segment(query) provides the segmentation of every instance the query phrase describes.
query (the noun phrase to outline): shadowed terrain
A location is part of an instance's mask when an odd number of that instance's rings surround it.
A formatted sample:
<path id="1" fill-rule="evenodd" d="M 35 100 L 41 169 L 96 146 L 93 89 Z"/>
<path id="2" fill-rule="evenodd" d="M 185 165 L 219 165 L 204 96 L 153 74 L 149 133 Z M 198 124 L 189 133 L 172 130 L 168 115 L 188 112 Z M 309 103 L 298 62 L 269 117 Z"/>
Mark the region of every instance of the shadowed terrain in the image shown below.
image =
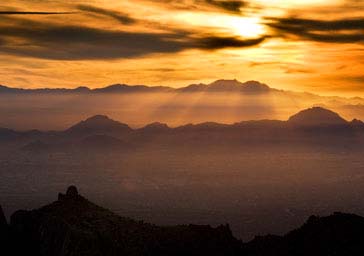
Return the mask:
<path id="1" fill-rule="evenodd" d="M 282 236 L 271 235 L 255 237 L 252 241 L 245 243 L 233 237 L 228 225 L 214 228 L 208 225 L 200 225 L 158 226 L 127 218 L 121 217 L 108 210 L 94 204 L 79 194 L 76 187 L 70 186 L 65 194 L 59 194 L 57 201 L 38 209 L 29 211 L 19 210 L 13 214 L 9 225 L 1 218 L 0 233 L 1 251 L 7 255 L 61 256 L 66 255 L 167 255 L 249 255 L 253 256 L 266 255 L 358 255 L 364 252 L 363 242 L 364 224 L 364 218 L 356 215 L 339 213 L 326 217 L 311 216 L 304 225 Z M 0 207 L 0 217 L 2 217 L 2 211 Z"/>
<path id="2" fill-rule="evenodd" d="M 268 233 L 283 234 L 300 224 L 311 214 L 326 215 L 336 211 L 352 212 L 360 215 L 364 214 L 363 187 L 363 123 L 359 120 L 347 121 L 329 110 L 315 107 L 299 112 L 287 121 L 265 120 L 239 122 L 234 124 L 205 123 L 184 125 L 174 128 L 159 122 L 136 129 L 102 115 L 94 116 L 77 123 L 62 131 L 17 131 L 3 128 L 0 133 L 0 167 L 1 173 L 0 200 L 7 217 L 14 211 L 20 208 L 28 209 L 35 208 L 52 200 L 52 195 L 71 183 L 78 183 L 94 202 L 101 204 L 121 215 L 143 220 L 160 225 L 174 225 L 188 223 L 217 225 L 221 223 L 230 223 L 233 234 L 245 240 Z M 334 197 L 338 190 L 340 195 Z"/>

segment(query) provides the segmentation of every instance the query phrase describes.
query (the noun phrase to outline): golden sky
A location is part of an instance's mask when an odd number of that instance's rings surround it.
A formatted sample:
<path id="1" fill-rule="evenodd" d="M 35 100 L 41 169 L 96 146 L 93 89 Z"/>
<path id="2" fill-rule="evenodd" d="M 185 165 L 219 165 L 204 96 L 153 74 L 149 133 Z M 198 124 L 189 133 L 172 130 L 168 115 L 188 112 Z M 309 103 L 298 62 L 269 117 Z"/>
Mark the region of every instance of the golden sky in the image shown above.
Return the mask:
<path id="1" fill-rule="evenodd" d="M 201 82 L 207 83 L 217 79 L 258 80 L 278 89 L 305 91 L 328 95 L 364 96 L 364 0 L 220 0 L 77 0 L 10 0 L 0 2 L 0 84 L 15 87 L 31 88 L 38 87 L 75 87 L 79 86 L 100 87 L 116 83 L 162 85 L 178 87 Z"/>

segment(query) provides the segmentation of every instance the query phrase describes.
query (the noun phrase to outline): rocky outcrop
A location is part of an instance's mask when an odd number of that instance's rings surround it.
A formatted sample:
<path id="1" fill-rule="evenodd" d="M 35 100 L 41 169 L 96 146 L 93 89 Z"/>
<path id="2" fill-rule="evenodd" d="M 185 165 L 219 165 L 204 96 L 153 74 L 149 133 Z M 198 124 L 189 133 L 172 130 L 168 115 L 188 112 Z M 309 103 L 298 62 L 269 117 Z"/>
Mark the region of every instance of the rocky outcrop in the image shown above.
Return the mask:
<path id="1" fill-rule="evenodd" d="M 325 217 L 311 216 L 304 225 L 299 228 L 294 230 L 283 236 L 268 236 L 258 237 L 245 245 L 247 255 L 256 256 L 271 256 L 275 255 L 286 256 L 320 256 L 339 255 L 343 256 L 350 255 L 364 255 L 364 218 L 358 215 L 341 213 L 333 213 L 335 214 Z"/>
<path id="2" fill-rule="evenodd" d="M 70 186 L 65 194 L 60 193 L 58 200 L 39 209 L 28 211 L 21 210 L 13 213 L 9 227 L 2 217 L 3 230 L 0 251 L 0 255 L 55 256 L 107 256 L 128 255 L 135 256 L 139 255 L 158 256 L 201 255 L 224 256 L 235 255 L 244 256 L 299 256 L 364 255 L 364 218 L 353 214 L 336 213 L 327 217 L 311 216 L 303 226 L 282 236 L 269 235 L 257 237 L 248 243 L 244 243 L 234 238 L 228 225 L 224 225 L 214 228 L 207 225 L 185 225 L 166 227 L 161 227 L 119 216 L 106 209 L 95 205 L 79 194 L 76 186 Z"/>
<path id="3" fill-rule="evenodd" d="M 201 255 L 238 255 L 241 247 L 241 242 L 234 238 L 228 225 L 215 228 L 209 226 L 187 225 L 168 227 L 161 227 L 121 217 L 90 202 L 79 194 L 75 186 L 70 186 L 65 194 L 60 193 L 57 201 L 40 209 L 29 211 L 18 211 L 11 216 L 11 226 L 27 252 L 32 252 L 32 255 L 56 256 L 73 255 Z"/>

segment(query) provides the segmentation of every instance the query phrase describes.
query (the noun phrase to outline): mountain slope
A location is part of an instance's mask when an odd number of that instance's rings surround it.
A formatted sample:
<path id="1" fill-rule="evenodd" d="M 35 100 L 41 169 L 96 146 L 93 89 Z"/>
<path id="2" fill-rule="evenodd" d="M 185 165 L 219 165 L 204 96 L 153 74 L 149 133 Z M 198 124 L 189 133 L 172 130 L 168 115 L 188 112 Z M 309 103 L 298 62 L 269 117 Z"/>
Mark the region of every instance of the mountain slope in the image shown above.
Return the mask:
<path id="1" fill-rule="evenodd" d="M 246 245 L 247 251 L 247 255 L 271 256 L 275 255 L 286 256 L 311 256 L 350 255 L 363 255 L 364 251 L 364 218 L 358 215 L 341 213 L 336 213 L 326 217 L 311 216 L 303 226 L 294 230 L 283 236 L 269 236 L 257 237 Z"/>
<path id="2" fill-rule="evenodd" d="M 119 216 L 108 210 L 96 205 L 79 195 L 76 187 L 70 186 L 65 194 L 59 193 L 57 201 L 38 209 L 29 211 L 19 210 L 11 216 L 10 226 L 2 216 L 0 226 L 0 233 L 3 243 L 1 252 L 10 252 L 9 255 L 76 256 L 88 256 L 145 255 L 152 256 L 189 255 L 198 256 L 202 255 L 223 256 L 229 255 L 250 256 L 339 256 L 364 255 L 364 217 L 352 214 L 338 213 L 325 217 L 312 216 L 300 227 L 282 236 L 269 235 L 256 237 L 248 243 L 244 243 L 234 238 L 228 225 L 219 226 L 215 228 L 205 225 L 185 225 L 162 227 Z"/>
<path id="3" fill-rule="evenodd" d="M 238 255 L 241 243 L 233 237 L 228 226 L 222 226 L 215 228 L 208 226 L 189 225 L 185 226 L 161 227 L 118 216 L 110 211 L 96 205 L 79 195 L 75 187 L 71 185 L 66 194 L 59 194 L 57 201 L 36 210 L 28 211 L 16 211 L 11 218 L 11 226 L 19 239 L 17 243 L 22 251 L 19 253 L 27 252 L 27 254 L 36 255 L 40 254 L 44 256 L 83 255 L 166 255 Z"/>
<path id="4" fill-rule="evenodd" d="M 314 108 L 305 109 L 294 115 L 289 118 L 288 123 L 290 124 L 302 126 L 320 126 L 341 125 L 347 125 L 348 123 L 346 120 L 341 117 L 336 113 L 330 110 L 324 108 L 318 107 L 312 107 Z"/>
<path id="5" fill-rule="evenodd" d="M 74 125 L 65 131 L 66 133 L 71 134 L 83 135 L 98 134 L 106 134 L 123 133 L 127 133 L 132 131 L 132 129 L 127 125 L 113 120 L 106 116 L 102 115 L 96 115 L 94 116 L 89 118 Z"/>
<path id="6" fill-rule="evenodd" d="M 260 93 L 264 93 L 277 90 L 269 87 L 268 85 L 255 81 L 248 81 L 243 83 L 236 80 L 222 80 L 217 80 L 209 84 L 194 84 L 179 88 L 174 88 L 166 86 L 156 86 L 138 85 L 116 84 L 104 87 L 92 89 L 82 86 L 74 89 L 58 88 L 48 88 L 24 89 L 14 88 L 0 85 L 0 93 L 20 93 L 24 94 L 29 93 L 35 93 L 39 94 L 46 93 L 86 93 L 91 93 L 95 94 L 102 93 L 138 93 L 161 92 L 226 92 L 247 93 L 251 94 Z"/>
<path id="7" fill-rule="evenodd" d="M 261 83 L 257 81 L 248 81 L 244 83 L 240 82 L 236 80 L 217 80 L 209 84 L 193 84 L 186 87 L 180 88 L 176 90 L 183 92 L 225 92 L 246 93 L 253 94 L 266 93 L 271 91 L 275 91 L 275 89 L 272 89 L 265 84 Z"/>
<path id="8" fill-rule="evenodd" d="M 360 150 L 364 144 L 364 123 L 358 119 L 348 122 L 336 113 L 326 109 L 316 107 L 301 111 L 291 117 L 288 121 L 268 120 L 244 121 L 232 124 L 225 124 L 213 122 L 208 122 L 184 125 L 172 128 L 166 124 L 156 122 L 134 130 L 124 123 L 113 120 L 106 116 L 100 115 L 93 116 L 74 125 L 65 131 L 55 132 L 45 132 L 37 131 L 21 132 L 0 128 L 0 139 L 7 150 L 9 145 L 19 148 L 26 152 L 39 152 L 64 151 L 69 149 L 86 150 L 123 150 L 136 149 L 146 145 L 153 147 L 183 145 L 187 147 L 199 147 L 207 149 L 223 145 L 230 148 L 252 145 L 259 147 L 264 145 L 277 146 L 292 146 L 296 147 L 314 145 L 335 148 L 348 148 Z"/>

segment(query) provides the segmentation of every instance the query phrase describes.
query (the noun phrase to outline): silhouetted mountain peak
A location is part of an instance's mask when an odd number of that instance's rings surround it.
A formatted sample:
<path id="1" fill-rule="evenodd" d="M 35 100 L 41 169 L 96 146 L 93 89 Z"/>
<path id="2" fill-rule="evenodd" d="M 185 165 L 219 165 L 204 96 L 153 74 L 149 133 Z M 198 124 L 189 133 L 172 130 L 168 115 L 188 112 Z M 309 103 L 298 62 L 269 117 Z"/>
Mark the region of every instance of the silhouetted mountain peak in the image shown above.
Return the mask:
<path id="1" fill-rule="evenodd" d="M 193 126 L 196 128 L 208 129 L 221 128 L 227 127 L 230 125 L 224 124 L 223 124 L 215 122 L 202 122 L 204 123 L 200 123 Z"/>
<path id="2" fill-rule="evenodd" d="M 257 81 L 248 81 L 243 83 L 235 79 L 231 80 L 225 79 L 220 79 L 208 84 L 192 84 L 186 87 L 178 89 L 178 91 L 189 92 L 229 92 L 246 93 L 250 94 L 261 93 L 270 92 L 268 91 L 275 90 L 264 84 Z"/>
<path id="3" fill-rule="evenodd" d="M 300 242 L 311 240 L 310 243 L 313 244 L 328 244 L 329 241 L 331 245 L 334 240 L 340 241 L 345 241 L 347 235 L 353 237 L 353 235 L 362 234 L 362 230 L 364 227 L 364 218 L 358 215 L 338 212 L 335 212 L 334 214 L 324 217 L 315 216 L 315 215 L 309 217 L 302 227 L 292 231 L 285 236 L 292 241 L 297 240 L 302 241 Z"/>
<path id="4" fill-rule="evenodd" d="M 360 120 L 355 118 L 356 119 L 353 119 L 350 123 L 351 125 L 359 127 L 364 126 L 364 122 Z"/>
<path id="5" fill-rule="evenodd" d="M 82 132 L 86 133 L 88 132 L 95 133 L 116 132 L 120 132 L 131 131 L 132 129 L 127 125 L 111 119 L 108 117 L 104 115 L 96 115 L 78 123 L 67 130 L 67 132 Z"/>
<path id="6" fill-rule="evenodd" d="M 77 187 L 73 185 L 72 185 L 70 186 L 69 186 L 66 192 L 66 194 L 59 193 L 58 195 L 58 199 L 59 201 L 68 200 L 77 199 L 79 196 Z"/>
<path id="7" fill-rule="evenodd" d="M 143 130 L 160 131 L 169 130 L 170 128 L 167 124 L 158 122 L 154 122 L 154 123 L 149 124 L 145 126 L 142 128 Z"/>
<path id="8" fill-rule="evenodd" d="M 257 81 L 248 81 L 243 83 L 235 79 L 233 80 L 218 80 L 206 86 L 211 90 L 232 91 L 239 91 L 249 93 L 256 93 L 267 92 L 271 89 L 265 84 L 263 84 Z"/>
<path id="9" fill-rule="evenodd" d="M 348 123 L 346 120 L 341 117 L 336 113 L 330 110 L 320 107 L 314 107 L 304 110 L 303 110 L 292 116 L 288 119 L 288 123 L 290 124 L 302 126 L 317 126 L 338 125 L 344 125 Z"/>
<path id="10" fill-rule="evenodd" d="M 80 86 L 76 88 L 73 90 L 76 92 L 90 92 L 91 90 L 91 89 L 85 86 Z"/>
<path id="11" fill-rule="evenodd" d="M 237 255 L 241 246 L 241 242 L 234 238 L 228 225 L 213 228 L 207 225 L 186 225 L 167 227 L 161 227 L 119 216 L 108 210 L 94 204 L 78 193 L 76 187 L 70 186 L 65 194 L 59 193 L 59 200 L 35 210 L 29 211 L 17 211 L 11 217 L 11 226 L 18 239 L 14 240 L 14 244 L 21 245 L 12 249 L 16 251 L 10 255 L 131 255 Z"/>
<path id="12" fill-rule="evenodd" d="M 207 85 L 210 87 L 234 87 L 243 85 L 242 83 L 235 79 L 234 80 L 224 79 L 219 79 Z"/>
<path id="13" fill-rule="evenodd" d="M 110 85 L 106 87 L 97 89 L 96 90 L 108 92 L 116 92 L 122 90 L 129 89 L 129 86 L 124 84 L 112 84 L 114 85 Z"/>
<path id="14" fill-rule="evenodd" d="M 90 117 L 85 120 L 85 122 L 91 123 L 104 122 L 108 122 L 112 121 L 112 122 L 114 121 L 107 116 L 105 115 L 96 115 L 91 117 Z"/>
<path id="15" fill-rule="evenodd" d="M 267 92 L 271 90 L 271 88 L 267 85 L 258 81 L 250 80 L 252 81 L 248 81 L 244 83 L 243 84 L 244 90 L 247 92 Z"/>
<path id="16" fill-rule="evenodd" d="M 68 187 L 66 192 L 66 196 L 73 197 L 77 197 L 78 195 L 78 190 L 76 186 L 72 185 Z"/>
<path id="17" fill-rule="evenodd" d="M 21 89 L 12 88 L 7 86 L 1 85 L 0 86 L 0 92 L 2 93 L 17 92 Z"/>
<path id="18" fill-rule="evenodd" d="M 121 93 L 126 92 L 124 93 L 144 92 L 161 92 L 174 90 L 172 88 L 163 86 L 156 86 L 136 85 L 118 84 L 114 84 L 109 86 L 92 90 L 93 92 L 110 93 Z"/>

